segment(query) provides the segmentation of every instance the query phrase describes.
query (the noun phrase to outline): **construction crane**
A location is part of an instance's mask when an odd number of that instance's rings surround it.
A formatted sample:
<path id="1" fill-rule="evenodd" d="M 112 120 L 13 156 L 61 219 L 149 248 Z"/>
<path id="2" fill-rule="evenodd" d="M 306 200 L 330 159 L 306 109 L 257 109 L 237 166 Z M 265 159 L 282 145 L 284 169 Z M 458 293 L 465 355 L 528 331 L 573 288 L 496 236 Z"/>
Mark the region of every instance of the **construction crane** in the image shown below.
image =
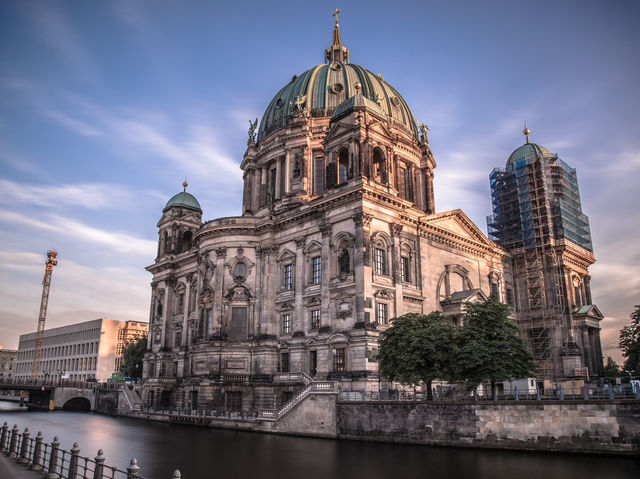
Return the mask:
<path id="1" fill-rule="evenodd" d="M 46 267 L 44 277 L 42 282 L 43 288 L 35 343 L 33 361 L 31 376 L 31 381 L 36 381 L 40 373 L 41 365 L 41 360 L 44 338 L 45 324 L 53 267 L 57 265 L 57 250 L 53 249 L 47 252 L 47 256 Z"/>

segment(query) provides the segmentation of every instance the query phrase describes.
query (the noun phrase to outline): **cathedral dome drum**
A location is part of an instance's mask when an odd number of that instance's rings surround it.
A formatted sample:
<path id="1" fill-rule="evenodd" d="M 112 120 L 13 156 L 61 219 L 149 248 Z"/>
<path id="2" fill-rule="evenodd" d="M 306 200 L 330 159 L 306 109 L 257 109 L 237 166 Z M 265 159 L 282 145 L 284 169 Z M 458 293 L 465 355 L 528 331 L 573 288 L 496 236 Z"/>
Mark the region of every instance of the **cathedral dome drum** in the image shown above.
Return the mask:
<path id="1" fill-rule="evenodd" d="M 165 212 L 174 207 L 179 207 L 188 209 L 196 211 L 202 213 L 201 207 L 199 203 L 195 197 L 189 193 L 183 191 L 175 195 L 168 201 L 163 210 Z"/>

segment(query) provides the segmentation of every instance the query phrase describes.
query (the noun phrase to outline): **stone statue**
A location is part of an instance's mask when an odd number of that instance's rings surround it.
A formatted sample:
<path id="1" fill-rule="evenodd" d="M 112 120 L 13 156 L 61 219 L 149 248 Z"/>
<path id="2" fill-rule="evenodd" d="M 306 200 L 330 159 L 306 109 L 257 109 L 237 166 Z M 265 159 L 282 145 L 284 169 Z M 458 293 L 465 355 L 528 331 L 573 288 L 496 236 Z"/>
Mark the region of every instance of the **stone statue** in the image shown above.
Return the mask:
<path id="1" fill-rule="evenodd" d="M 430 128 L 425 124 L 420 122 L 419 126 L 421 141 L 428 143 L 428 131 L 430 131 Z"/>
<path id="2" fill-rule="evenodd" d="M 296 113 L 304 113 L 305 109 L 306 97 L 306 95 L 297 95 L 295 99 L 293 107 L 293 112 Z"/>
<path id="3" fill-rule="evenodd" d="M 293 174 L 293 178 L 297 178 L 299 177 L 301 172 L 300 167 L 300 163 L 299 159 L 296 158 L 294 165 Z"/>
<path id="4" fill-rule="evenodd" d="M 250 125 L 248 132 L 248 142 L 251 143 L 255 143 L 256 135 L 256 130 L 258 122 L 258 121 L 257 117 L 253 123 L 250 119 L 249 121 Z"/>
<path id="5" fill-rule="evenodd" d="M 348 248 L 343 248 L 341 253 L 340 254 L 338 259 L 339 263 L 340 274 L 346 274 L 350 272 L 350 262 L 349 253 L 347 249 Z"/>

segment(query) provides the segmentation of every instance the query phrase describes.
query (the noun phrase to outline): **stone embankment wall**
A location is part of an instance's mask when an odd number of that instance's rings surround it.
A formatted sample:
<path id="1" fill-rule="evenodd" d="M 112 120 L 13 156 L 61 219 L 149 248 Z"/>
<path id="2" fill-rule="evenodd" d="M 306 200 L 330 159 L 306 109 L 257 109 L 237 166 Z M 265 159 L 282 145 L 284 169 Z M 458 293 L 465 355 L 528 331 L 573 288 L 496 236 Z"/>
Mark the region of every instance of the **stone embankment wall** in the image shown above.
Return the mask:
<path id="1" fill-rule="evenodd" d="M 602 401 L 577 402 L 561 401 L 523 401 L 516 403 L 512 401 L 491 403 L 359 402 L 338 402 L 337 407 L 337 429 L 339 438 L 436 445 L 554 451 L 629 454 L 640 454 L 640 402 Z"/>

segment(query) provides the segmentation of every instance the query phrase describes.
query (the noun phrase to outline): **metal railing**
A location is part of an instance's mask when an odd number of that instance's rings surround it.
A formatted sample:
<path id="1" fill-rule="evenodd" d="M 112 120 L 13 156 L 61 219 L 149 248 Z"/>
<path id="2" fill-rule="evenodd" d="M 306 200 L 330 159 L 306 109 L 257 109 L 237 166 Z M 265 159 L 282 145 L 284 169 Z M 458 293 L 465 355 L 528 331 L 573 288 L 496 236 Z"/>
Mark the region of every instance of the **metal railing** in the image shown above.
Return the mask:
<path id="1" fill-rule="evenodd" d="M 113 467 L 105 464 L 105 457 L 101 448 L 93 459 L 80 455 L 80 449 L 78 443 L 74 443 L 70 451 L 61 448 L 57 435 L 51 443 L 45 443 L 41 431 L 33 438 L 27 426 L 21 433 L 16 423 L 11 430 L 5 421 L 0 431 L 0 452 L 5 454 L 9 458 L 33 471 L 46 474 L 48 479 L 145 479 L 139 473 L 140 469 L 135 458 L 131 459 L 130 464 L 124 469 Z M 171 479 L 177 479 L 181 478 L 180 470 L 175 470 Z"/>
<path id="2" fill-rule="evenodd" d="M 533 400 L 537 401 L 554 400 L 586 401 L 591 400 L 607 401 L 622 400 L 640 400 L 640 386 L 632 384 L 615 384 L 603 382 L 599 384 L 593 383 L 584 385 L 570 384 L 559 385 L 553 388 L 545 390 L 535 387 L 524 390 L 513 387 L 497 390 L 493 396 L 490 389 L 481 390 L 456 386 L 438 386 L 433 389 L 431 398 L 418 388 L 410 388 L 374 391 L 358 390 L 340 390 L 338 394 L 339 401 L 450 401 L 454 402 L 469 401 L 516 401 Z"/>

